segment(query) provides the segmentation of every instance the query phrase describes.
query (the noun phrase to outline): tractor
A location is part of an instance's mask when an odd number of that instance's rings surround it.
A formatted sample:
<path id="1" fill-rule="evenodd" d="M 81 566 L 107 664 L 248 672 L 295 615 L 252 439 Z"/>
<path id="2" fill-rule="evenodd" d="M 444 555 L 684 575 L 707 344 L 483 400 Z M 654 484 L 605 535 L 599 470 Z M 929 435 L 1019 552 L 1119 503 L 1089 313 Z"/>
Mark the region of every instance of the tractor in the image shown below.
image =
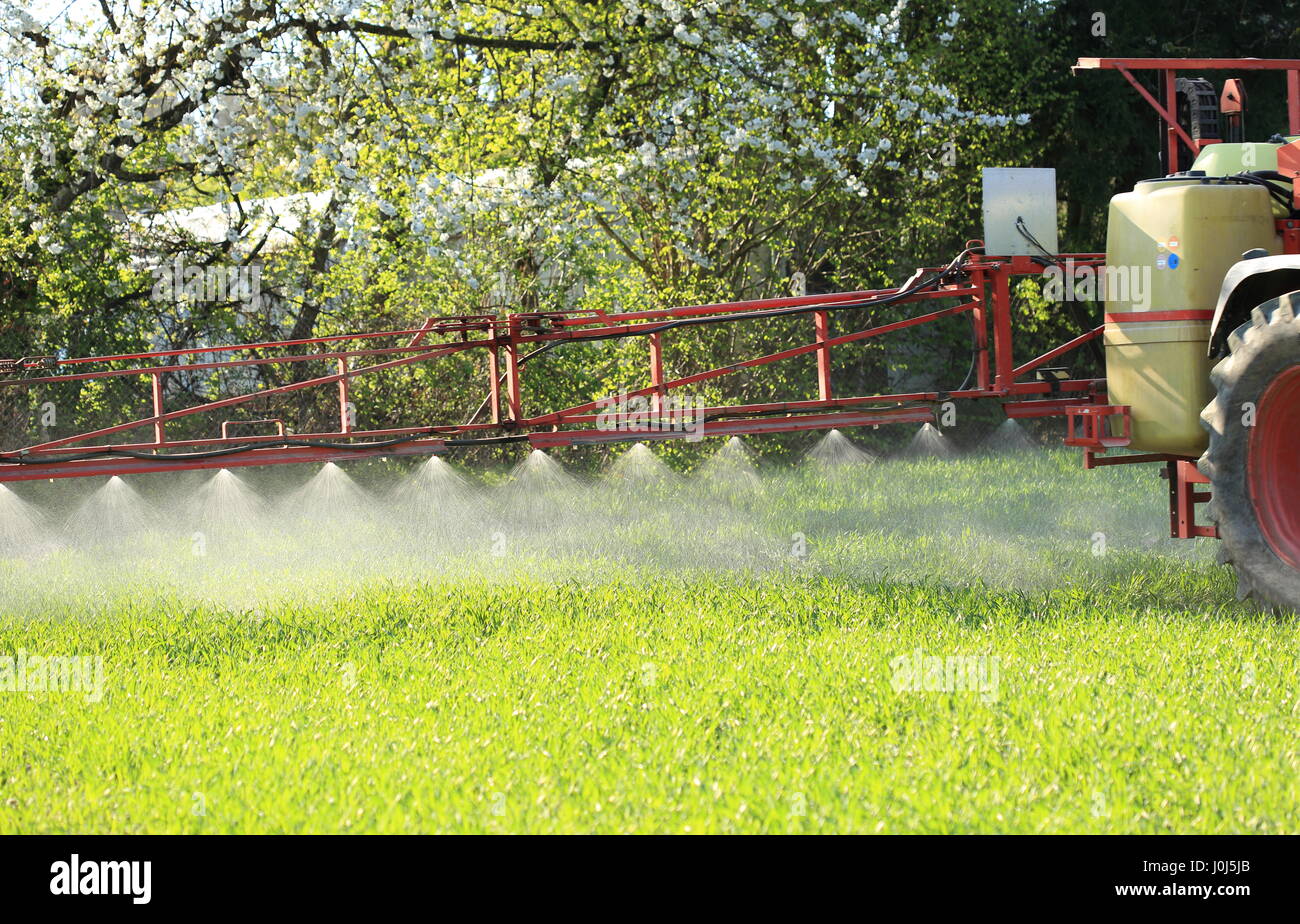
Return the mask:
<path id="1" fill-rule="evenodd" d="M 3 482 L 435 454 L 476 446 L 519 444 L 537 448 L 938 422 L 953 401 L 996 401 L 1009 419 L 1064 417 L 1066 445 L 1082 448 L 1084 465 L 1157 464 L 1168 485 L 1171 537 L 1215 537 L 1239 577 L 1239 593 L 1273 606 L 1300 609 L 1300 185 L 1300 59 L 1084 58 L 1074 71 L 1115 70 L 1134 86 L 1160 118 L 1165 175 L 1141 181 L 1110 202 L 1105 253 L 1057 253 L 1054 175 L 1049 169 L 984 171 L 984 240 L 973 240 L 948 263 L 919 269 L 905 282 L 892 288 L 671 307 L 651 305 L 616 311 L 515 311 L 428 317 L 408 328 L 92 357 L 34 357 L 0 361 L 0 388 L 32 389 L 98 379 L 124 379 L 143 387 L 144 416 L 0 452 L 0 486 Z M 834 359 L 862 341 L 960 316 L 970 321 L 971 369 L 959 387 L 873 395 L 844 394 L 835 386 Z M 452 359 L 463 376 L 467 357 L 477 358 L 485 393 L 472 415 L 369 429 L 358 421 L 349 391 L 355 380 Z M 615 397 L 598 395 L 564 408 L 539 408 L 527 389 L 529 367 L 562 360 L 566 343 L 633 339 L 646 342 L 646 385 Z M 1095 281 L 1104 300 L 1104 319 L 1046 353 L 1018 363 L 1013 352 L 1012 282 L 1025 276 L 1055 280 L 1063 294 Z M 669 376 L 671 331 L 693 326 L 755 324 L 790 316 L 810 319 L 810 341 L 675 377 Z M 786 400 L 707 406 L 683 399 L 693 385 L 800 357 L 815 359 L 816 382 Z M 1287 135 L 1246 142 L 1244 79 L 1231 77 L 1217 90 L 1201 73 L 1283 71 L 1287 88 Z M 337 424 L 296 433 L 266 409 L 313 389 L 337 399 Z M 172 387 L 179 377 L 227 373 L 247 387 L 215 400 L 174 406 L 193 392 Z M 1056 360 L 1101 341 L 1106 378 L 1076 377 Z M 299 369 L 270 387 L 252 388 L 256 370 L 268 367 Z M 918 314 L 881 320 L 904 305 L 921 306 Z M 1155 75 L 1155 93 L 1136 75 Z"/>
<path id="2" fill-rule="evenodd" d="M 1106 292 L 1104 334 L 1107 387 L 1114 412 L 1102 440 L 1117 433 L 1139 454 L 1114 457 L 1114 461 L 1164 460 L 1169 466 L 1172 534 L 1179 536 L 1214 536 L 1221 541 L 1220 560 L 1234 565 L 1239 581 L 1238 597 L 1255 596 L 1266 603 L 1300 609 L 1300 182 L 1300 72 L 1295 61 L 1231 60 L 1081 59 L 1076 69 L 1117 69 L 1156 107 L 1167 135 L 1164 163 L 1180 168 L 1163 177 L 1146 180 L 1112 199 L 1108 216 L 1106 260 L 1108 283 L 1117 268 L 1153 267 L 1150 290 L 1137 305 L 1132 292 Z M 1284 70 L 1287 78 L 1289 134 L 1262 143 L 1244 141 L 1246 95 L 1242 79 L 1228 79 L 1217 94 L 1208 79 L 1176 76 L 1176 70 Z M 1155 70 L 1165 91 L 1163 105 L 1132 76 L 1136 70 Z M 1206 526 L 1195 523 L 1195 505 L 1203 501 Z"/>

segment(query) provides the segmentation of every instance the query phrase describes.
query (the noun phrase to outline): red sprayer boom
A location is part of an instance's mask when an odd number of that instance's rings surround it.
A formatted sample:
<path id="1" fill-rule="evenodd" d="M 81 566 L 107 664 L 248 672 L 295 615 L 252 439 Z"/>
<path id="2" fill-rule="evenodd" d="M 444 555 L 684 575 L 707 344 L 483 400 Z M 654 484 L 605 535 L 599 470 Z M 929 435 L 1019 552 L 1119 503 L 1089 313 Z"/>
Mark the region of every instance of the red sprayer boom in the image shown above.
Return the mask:
<path id="1" fill-rule="evenodd" d="M 428 319 L 416 329 L 60 360 L 57 373 L 13 375 L 0 381 L 0 386 L 25 388 L 106 378 L 145 378 L 153 384 L 151 415 L 0 454 L 0 482 L 21 480 L 341 460 L 364 457 L 439 453 L 465 446 L 517 441 L 540 449 L 632 440 L 771 433 L 935 420 L 935 406 L 943 401 L 983 398 L 1000 400 L 1010 418 L 1062 415 L 1104 404 L 1104 382 L 1093 379 L 1034 381 L 1035 370 L 1101 334 L 1099 327 L 1018 366 L 1013 358 L 1010 289 L 1013 276 L 1042 274 L 1041 260 L 983 255 L 977 242 L 945 266 L 923 269 L 898 288 L 621 312 L 517 313 Z M 971 387 L 954 392 L 837 396 L 833 389 L 836 352 L 855 343 L 963 314 L 969 318 L 975 354 Z M 351 424 L 349 389 L 354 382 L 387 370 L 418 364 L 431 367 L 460 354 L 478 353 L 486 381 L 480 409 L 467 420 L 424 423 L 380 430 L 356 430 Z M 647 355 L 646 385 L 619 398 L 645 398 L 648 412 L 627 412 L 625 403 L 603 411 L 602 394 L 570 407 L 542 409 L 528 396 L 528 366 L 558 355 L 566 343 L 643 338 Z M 674 330 L 688 326 L 751 324 L 794 316 L 808 318 L 810 342 L 675 379 L 665 377 L 664 343 Z M 688 420 L 675 399 L 701 382 L 811 354 L 816 360 L 818 398 L 691 408 Z M 285 365 L 323 360 L 333 365 L 331 373 L 185 407 L 166 407 L 162 382 L 170 374 Z M 232 434 L 228 415 L 243 405 L 296 390 L 336 389 L 339 410 L 337 430 L 309 433 Z M 830 336 L 830 316 L 859 317 L 886 307 L 923 309 L 911 317 Z M 201 415 L 212 422 L 212 438 L 169 439 L 167 424 Z M 1101 263 L 1100 254 L 1073 254 L 1067 264 L 1078 272 Z"/>

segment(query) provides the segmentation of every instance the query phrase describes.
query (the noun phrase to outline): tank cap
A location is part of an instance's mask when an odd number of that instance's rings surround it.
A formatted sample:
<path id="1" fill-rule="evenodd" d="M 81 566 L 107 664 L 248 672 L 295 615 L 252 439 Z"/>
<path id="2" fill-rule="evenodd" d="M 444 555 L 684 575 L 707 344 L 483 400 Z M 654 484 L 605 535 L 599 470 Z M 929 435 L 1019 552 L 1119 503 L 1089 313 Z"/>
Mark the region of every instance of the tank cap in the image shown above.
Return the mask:
<path id="1" fill-rule="evenodd" d="M 1256 259 L 1268 256 L 1269 252 L 1264 248 L 1253 248 L 1242 253 L 1240 258 L 1243 260 L 1249 260 Z"/>

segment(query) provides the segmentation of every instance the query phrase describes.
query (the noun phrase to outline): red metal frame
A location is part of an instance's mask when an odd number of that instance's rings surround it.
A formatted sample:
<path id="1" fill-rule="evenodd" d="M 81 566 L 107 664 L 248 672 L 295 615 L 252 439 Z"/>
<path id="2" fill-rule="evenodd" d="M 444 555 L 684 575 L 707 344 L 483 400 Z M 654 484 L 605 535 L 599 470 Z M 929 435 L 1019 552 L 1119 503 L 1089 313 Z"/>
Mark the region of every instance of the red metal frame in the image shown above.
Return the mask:
<path id="1" fill-rule="evenodd" d="M 1179 458 L 1167 461 L 1165 470 L 1162 474 L 1169 482 L 1170 508 L 1170 535 L 1175 538 L 1219 538 L 1217 527 L 1200 525 L 1196 521 L 1196 506 L 1209 501 L 1212 495 L 1209 491 L 1197 490 L 1197 486 L 1209 485 L 1209 479 L 1198 470 L 1195 460 Z"/>
<path id="2" fill-rule="evenodd" d="M 1013 356 L 1010 290 L 1013 277 L 1042 274 L 1041 262 L 1025 257 L 988 256 L 968 251 L 959 267 L 926 267 L 916 279 L 951 271 L 942 281 L 920 290 L 906 287 L 622 312 L 517 313 L 428 319 L 414 329 L 58 360 L 58 371 L 1 379 L 0 387 L 23 387 L 110 378 L 149 378 L 152 402 L 150 415 L 0 453 L 0 482 L 52 478 L 326 461 L 372 456 L 427 454 L 488 441 L 511 440 L 541 449 L 641 439 L 750 434 L 935 421 L 934 407 L 945 400 L 997 399 L 1012 418 L 1058 416 L 1104 401 L 1102 379 L 1027 380 L 1044 365 L 1102 335 L 1100 326 L 1018 366 Z M 836 396 L 833 360 L 852 344 L 959 315 L 970 318 L 976 354 L 972 387 L 959 391 Z M 469 420 L 380 430 L 355 430 L 350 422 L 349 387 L 354 380 L 392 369 L 429 363 L 467 351 L 483 351 L 488 380 L 483 404 Z M 529 354 L 571 341 L 644 337 L 648 344 L 648 385 L 620 397 L 648 399 L 650 415 L 603 410 L 601 397 L 560 409 L 535 410 L 526 387 Z M 665 376 L 664 347 L 673 323 L 759 323 L 773 311 L 810 317 L 811 342 L 672 379 Z M 817 398 L 705 407 L 699 429 L 673 427 L 667 403 L 699 383 L 805 355 L 815 358 Z M 264 367 L 323 360 L 333 364 L 333 372 L 191 406 L 168 409 L 164 401 L 164 376 L 171 373 Z M 228 413 L 258 399 L 325 387 L 337 388 L 338 429 L 325 432 L 286 434 L 280 419 L 231 420 Z M 830 315 L 883 306 L 925 305 L 930 311 L 832 336 Z M 168 437 L 167 423 L 206 414 L 218 436 L 182 439 Z M 1068 255 L 1071 273 L 1098 267 L 1101 254 Z M 274 434 L 232 435 L 233 424 L 276 424 Z M 15 370 L 40 373 L 50 365 L 43 360 Z M 152 438 L 112 439 L 141 429 Z M 276 355 L 247 355 L 272 350 Z"/>
<path id="3" fill-rule="evenodd" d="M 1199 472 L 1196 458 L 1162 453 L 1132 453 L 1120 456 L 1105 456 L 1107 446 L 1090 443 L 1086 437 L 1076 443 L 1066 439 L 1067 444 L 1084 446 L 1084 469 L 1116 465 L 1164 463 L 1160 475 L 1169 481 L 1170 534 L 1171 538 L 1218 538 L 1218 528 L 1197 524 L 1195 507 L 1209 501 L 1213 495 L 1208 491 L 1198 489 L 1210 483 L 1208 478 Z M 1130 433 L 1129 408 L 1122 406 L 1112 406 L 1098 409 L 1103 412 L 1092 418 L 1096 422 L 1113 415 L 1122 418 L 1124 434 Z M 1080 412 L 1072 412 L 1070 428 L 1073 435 L 1074 417 Z"/>
<path id="4" fill-rule="evenodd" d="M 1287 76 L 1287 104 L 1289 135 L 1300 135 L 1300 59 L 1208 58 L 1080 58 L 1072 70 L 1110 69 L 1118 71 L 1159 115 L 1166 137 L 1165 163 L 1170 173 L 1177 169 L 1179 145 L 1181 141 L 1196 155 L 1208 144 L 1218 143 L 1219 139 L 1194 140 L 1177 122 L 1175 82 L 1178 71 L 1202 71 L 1223 70 L 1246 71 L 1284 71 Z M 1164 99 L 1163 103 L 1134 77 L 1132 71 L 1154 71 Z"/>
<path id="5" fill-rule="evenodd" d="M 1127 446 L 1131 440 L 1131 422 L 1128 406 L 1098 404 L 1067 408 L 1067 425 L 1064 443 L 1068 446 L 1082 447 L 1091 452 Z M 1110 427 L 1110 418 L 1117 418 L 1121 424 L 1120 434 L 1114 434 Z"/>

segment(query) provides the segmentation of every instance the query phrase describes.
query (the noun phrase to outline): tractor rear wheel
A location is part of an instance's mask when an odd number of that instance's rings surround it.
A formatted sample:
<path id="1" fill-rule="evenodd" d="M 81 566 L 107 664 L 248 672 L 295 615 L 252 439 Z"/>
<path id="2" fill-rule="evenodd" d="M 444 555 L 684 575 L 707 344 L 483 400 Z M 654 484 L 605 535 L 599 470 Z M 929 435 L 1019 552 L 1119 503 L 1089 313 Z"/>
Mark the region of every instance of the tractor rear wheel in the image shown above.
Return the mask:
<path id="1" fill-rule="evenodd" d="M 1217 526 L 1222 544 L 1219 560 L 1234 565 L 1239 581 L 1238 598 L 1252 596 L 1266 603 L 1300 611 L 1300 290 L 1267 301 L 1253 310 L 1251 320 L 1235 330 L 1228 339 L 1229 354 L 1217 364 L 1210 375 L 1218 394 L 1201 415 L 1209 434 L 1209 448 L 1199 461 L 1200 471 L 1210 479 L 1213 496 L 1206 513 Z"/>

